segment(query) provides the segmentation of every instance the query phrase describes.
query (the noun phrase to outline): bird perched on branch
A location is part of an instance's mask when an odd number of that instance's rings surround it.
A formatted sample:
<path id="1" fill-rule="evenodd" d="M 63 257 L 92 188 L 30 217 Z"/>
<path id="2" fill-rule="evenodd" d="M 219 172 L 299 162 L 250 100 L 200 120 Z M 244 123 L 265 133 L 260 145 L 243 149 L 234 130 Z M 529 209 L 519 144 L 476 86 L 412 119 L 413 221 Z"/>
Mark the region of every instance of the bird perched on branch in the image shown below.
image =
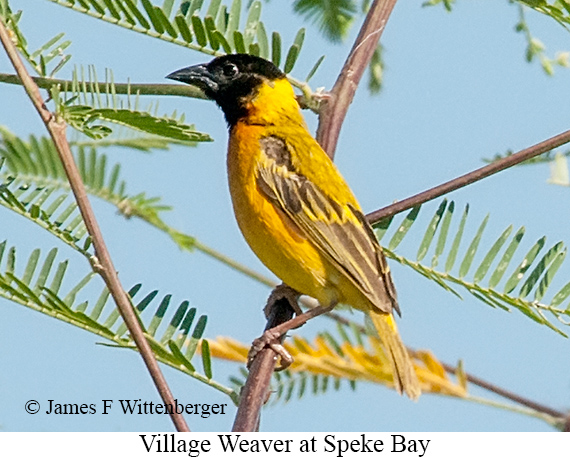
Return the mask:
<path id="1" fill-rule="evenodd" d="M 395 388 L 415 400 L 420 394 L 419 383 L 407 351 L 400 339 L 392 312 L 399 311 L 395 290 L 384 254 L 354 195 L 331 160 L 308 131 L 293 90 L 284 73 L 270 62 L 258 57 L 242 54 L 234 54 L 216 58 L 207 64 L 191 66 L 172 73 L 166 77 L 198 87 L 223 110 L 229 129 L 229 140 L 227 162 L 230 192 L 238 225 L 251 248 L 264 264 L 286 284 L 301 293 L 316 298 L 323 309 L 331 309 L 338 303 L 344 303 L 367 313 L 374 324 L 391 362 Z"/>

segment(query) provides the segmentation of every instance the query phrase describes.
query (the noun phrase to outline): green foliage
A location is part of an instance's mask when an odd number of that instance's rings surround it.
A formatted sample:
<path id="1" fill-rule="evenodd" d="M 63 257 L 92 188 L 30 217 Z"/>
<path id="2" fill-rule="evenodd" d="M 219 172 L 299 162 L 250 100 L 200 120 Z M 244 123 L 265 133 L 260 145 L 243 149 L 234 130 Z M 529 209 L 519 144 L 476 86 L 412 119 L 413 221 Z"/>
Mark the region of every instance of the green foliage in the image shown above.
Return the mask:
<path id="1" fill-rule="evenodd" d="M 89 257 L 90 238 L 86 236 L 86 229 L 81 216 L 78 211 L 76 203 L 70 198 L 68 193 L 57 192 L 56 188 L 39 185 L 30 185 L 11 176 L 0 176 L 0 205 L 17 213 L 47 230 L 62 241 L 83 254 Z"/>
<path id="2" fill-rule="evenodd" d="M 558 271 L 566 257 L 567 249 L 561 241 L 546 249 L 546 237 L 539 238 L 526 253 L 521 255 L 519 250 L 525 231 L 523 226 L 512 235 L 513 227 L 509 226 L 496 240 L 482 242 L 488 219 L 484 219 L 469 242 L 463 239 L 468 218 L 468 206 L 465 207 L 456 229 L 452 231 L 452 223 L 455 213 L 455 203 L 443 200 L 432 217 L 419 245 L 415 260 L 394 253 L 416 221 L 419 213 L 419 207 L 410 211 L 400 224 L 386 245 L 386 255 L 402 264 L 411 268 L 455 295 L 460 296 L 455 287 L 459 286 L 486 304 L 505 310 L 515 309 L 537 322 L 546 326 L 565 336 L 561 330 L 548 320 L 548 314 L 564 326 L 570 325 L 565 319 L 570 315 L 570 303 L 565 304 L 570 296 L 570 281 L 562 286 L 557 292 L 552 294 L 549 302 L 543 302 Z M 387 228 L 385 223 L 378 236 L 385 236 Z M 467 244 L 461 258 L 459 248 Z M 444 260 L 443 267 L 438 269 L 440 260 Z M 429 252 L 432 252 L 431 261 L 427 262 Z"/>
<path id="3" fill-rule="evenodd" d="M 194 125 L 183 124 L 183 117 L 178 118 L 174 115 L 160 117 L 150 113 L 152 106 L 144 111 L 138 111 L 138 94 L 131 108 L 131 97 L 127 97 L 128 108 L 123 110 L 122 101 L 118 99 L 112 73 L 106 74 L 105 83 L 99 83 L 94 68 L 89 67 L 88 78 L 85 77 L 83 69 L 74 71 L 70 89 L 71 97 L 66 97 L 64 102 L 60 101 L 59 95 L 61 91 L 67 92 L 67 87 L 62 88 L 54 83 L 50 89 L 51 96 L 55 100 L 58 113 L 68 124 L 91 138 L 98 139 L 103 138 L 112 133 L 112 129 L 101 121 L 123 125 L 146 133 L 164 138 L 172 142 L 182 142 L 190 145 L 200 141 L 212 141 L 208 135 L 195 130 Z M 13 14 L 5 3 L 0 11 L 11 31 L 15 43 L 23 56 L 40 76 L 52 78 L 72 57 L 63 52 L 71 45 L 71 41 L 63 41 L 63 33 L 58 34 L 34 51 L 30 51 L 25 38 L 18 25 L 22 13 Z M 118 11 L 111 0 L 105 3 L 111 14 L 115 17 Z M 90 4 L 98 11 L 105 8 L 99 2 L 94 1 Z M 83 104 L 76 103 L 83 98 Z M 52 68 L 47 67 L 53 63 Z"/>
<path id="4" fill-rule="evenodd" d="M 276 372 L 273 377 L 271 388 L 273 395 L 273 403 L 282 402 L 287 403 L 295 396 L 299 399 L 303 398 L 307 392 L 314 395 L 325 394 L 331 388 L 336 391 L 340 390 L 343 384 L 348 384 L 352 390 L 355 390 L 357 384 L 353 381 L 345 380 L 331 376 L 307 374 L 302 372 L 294 373 L 287 370 L 282 372 Z"/>
<path id="5" fill-rule="evenodd" d="M 17 211 L 50 231 L 57 236 L 78 246 L 86 232 L 83 222 L 77 219 L 78 211 L 75 203 L 69 193 L 69 185 L 54 145 L 47 137 L 38 138 L 32 135 L 26 143 L 5 129 L 0 127 L 0 158 L 4 158 L 6 163 L 4 169 L 0 168 L 0 176 L 3 193 L 10 196 L 0 201 L 5 206 L 12 201 L 10 209 Z M 162 203 L 159 197 L 146 197 L 144 193 L 133 195 L 127 195 L 125 181 L 120 178 L 120 164 L 108 167 L 106 155 L 97 153 L 96 149 L 78 146 L 75 155 L 79 170 L 88 192 L 113 204 L 127 217 L 137 216 L 149 221 L 160 221 L 160 213 L 171 208 Z M 69 225 L 63 226 L 68 221 Z"/>
<path id="6" fill-rule="evenodd" d="M 284 66 L 284 72 L 289 73 L 291 72 L 296 62 L 301 48 L 304 41 L 305 31 L 304 29 L 300 29 L 295 38 L 293 44 L 289 50 L 287 54 Z"/>
<path id="7" fill-rule="evenodd" d="M 124 336 L 127 330 L 125 325 L 118 322 L 120 317 L 117 310 L 110 311 L 104 321 L 102 317 L 109 293 L 105 288 L 87 315 L 88 301 L 76 304 L 76 297 L 90 282 L 99 267 L 76 204 L 67 191 L 68 185 L 52 142 L 48 139 L 31 136 L 29 142 L 24 142 L 3 128 L 0 155 L 9 170 L 3 171 L 0 167 L 0 204 L 36 223 L 88 258 L 94 270 L 63 295 L 59 294 L 69 260 L 61 262 L 53 274 L 52 266 L 58 249 L 52 249 L 46 257 L 34 282 L 33 278 L 39 264 L 40 250 L 32 251 L 21 276 L 16 275 L 16 248 L 6 248 L 6 243 L 0 244 L 0 266 L 3 254 L 7 252 L 4 273 L 0 272 L 0 296 L 85 329 L 111 340 L 114 346 L 134 348 L 132 341 Z M 202 337 L 206 322 L 205 315 L 198 319 L 193 332 L 189 333 L 196 313 L 196 309 L 189 309 L 187 300 L 181 303 L 161 337 L 155 337 L 170 304 L 171 295 L 166 295 L 160 303 L 146 330 L 158 359 L 230 395 L 235 402 L 237 397 L 234 392 L 212 380 L 212 366 L 207 350 L 202 353 L 204 375 L 197 373 L 190 362 Z M 92 148 L 88 154 L 83 147 L 79 147 L 76 158 L 81 175 L 89 192 L 114 203 L 128 216 L 136 215 L 151 222 L 160 223 L 159 212 L 170 208 L 161 205 L 159 199 L 153 198 L 148 199 L 142 194 L 130 198 L 125 192 L 126 184 L 120 177 L 120 168 L 117 164 L 109 173 L 106 166 L 107 158 Z M 135 307 L 141 313 L 157 295 L 156 290 L 143 298 Z M 130 296 L 134 297 L 140 286 L 131 289 Z M 53 276 L 49 288 L 44 287 L 50 275 Z"/>
<path id="8" fill-rule="evenodd" d="M 61 87 L 52 88 L 51 94 L 56 103 L 58 114 L 71 126 L 92 139 L 103 139 L 113 132 L 108 124 L 113 123 L 136 130 L 167 141 L 193 145 L 197 142 L 212 141 L 209 135 L 196 131 L 194 125 L 184 124 L 184 116 L 177 116 L 175 112 L 170 116 L 156 116 L 158 105 L 149 105 L 143 112 L 139 108 L 139 98 L 138 93 L 134 98 L 128 90 L 126 98 L 118 97 L 111 71 L 106 73 L 106 79 L 101 84 L 97 79 L 97 75 L 94 67 L 89 67 L 88 75 L 82 70 L 74 70 L 71 88 L 64 88 L 64 95 L 60 96 Z"/>
<path id="9" fill-rule="evenodd" d="M 316 24 L 323 36 L 332 42 L 338 43 L 344 39 L 347 35 L 358 14 L 358 10 L 354 1 L 350 0 L 296 0 L 293 5 L 294 11 L 308 20 Z M 376 94 L 381 91 L 384 67 L 384 63 L 382 59 L 382 46 L 378 45 L 369 64 L 369 72 L 368 88 L 371 94 Z M 360 12 L 365 15 L 369 6 L 367 1 L 363 1 L 361 7 Z M 312 70 L 306 80 L 307 81 L 313 76 L 314 72 Z M 319 60 L 315 66 L 318 66 L 322 60 Z"/>
<path id="10" fill-rule="evenodd" d="M 378 45 L 374 52 L 369 65 L 369 78 L 368 87 L 371 93 L 375 94 L 380 92 L 382 88 L 383 77 L 384 69 L 385 65 L 382 57 L 383 45 Z"/>
<path id="11" fill-rule="evenodd" d="M 64 189 L 68 186 L 51 140 L 31 136 L 29 142 L 24 142 L 4 129 L 0 150 L 0 154 L 8 169 L 4 172 L 0 167 L 0 204 L 34 222 L 89 259 L 94 269 L 64 293 L 62 289 L 68 269 L 69 259 L 56 264 L 57 248 L 51 249 L 42 262 L 39 248 L 32 251 L 21 274 L 17 275 L 16 248 L 7 246 L 6 242 L 0 243 L 0 296 L 89 331 L 110 340 L 112 346 L 135 348 L 132 340 L 125 336 L 127 330 L 116 309 L 106 312 L 109 293 L 104 287 L 94 304 L 88 300 L 78 301 L 77 298 L 92 281 L 98 266 L 82 219 L 78 212 L 76 203 Z M 195 308 L 188 309 L 188 301 L 181 302 L 161 336 L 157 338 L 157 331 L 163 320 L 170 304 L 170 294 L 161 301 L 146 330 L 152 347 L 159 360 L 227 394 L 236 402 L 236 393 L 212 380 L 212 367 L 208 351 L 202 354 L 204 374 L 197 373 L 191 362 L 204 332 L 206 320 L 202 315 L 191 332 L 196 312 Z M 109 174 L 106 168 L 107 159 L 92 149 L 88 155 L 80 146 L 76 158 L 81 174 L 89 191 L 101 197 L 114 202 L 128 215 L 136 214 L 149 220 L 158 219 L 159 212 L 167 209 L 154 198 L 148 199 L 142 194 L 131 198 L 125 194 L 125 182 L 119 178 L 120 167 L 115 166 Z M 159 292 L 153 291 L 135 304 L 139 314 L 151 303 Z M 130 294 L 133 299 L 141 285 L 132 288 Z"/>
<path id="12" fill-rule="evenodd" d="M 22 12 L 12 13 L 7 1 L 2 1 L 0 4 L 0 14 L 11 33 L 12 39 L 22 55 L 40 76 L 49 77 L 53 77 L 72 57 L 64 52 L 72 43 L 68 40 L 64 40 L 64 33 L 60 33 L 50 39 L 34 51 L 29 50 L 27 41 L 24 36 L 19 27 L 19 22 L 22 16 Z"/>
<path id="13" fill-rule="evenodd" d="M 3 135 L 3 141 L 0 145 L 0 157 L 6 164 L 7 172 L 0 166 L 0 205 L 17 213 L 42 227 L 67 244 L 85 255 L 89 256 L 90 239 L 86 237 L 87 231 L 75 202 L 70 196 L 68 192 L 62 192 L 59 186 L 50 183 L 52 176 L 63 179 L 64 172 L 54 152 L 53 143 L 45 138 L 39 140 L 34 137 L 30 137 L 30 143 L 26 144 L 4 130 Z M 27 152 L 32 148 L 31 144 L 38 155 L 46 159 L 38 163 Z M 28 174 L 33 174 L 38 177 L 34 180 L 26 179 Z M 19 173 L 11 173 L 10 170 L 19 170 Z"/>
<path id="14" fill-rule="evenodd" d="M 315 23 L 326 38 L 334 42 L 338 42 L 345 38 L 354 20 L 354 17 L 357 9 L 353 0 L 296 0 L 293 5 L 294 11 L 309 20 Z"/>
<path id="15" fill-rule="evenodd" d="M 180 249 L 191 252 L 197 249 L 235 270 L 261 283 L 271 286 L 275 285 L 273 281 L 199 242 L 192 236 L 175 229 L 164 222 L 161 217 L 163 212 L 172 209 L 163 203 L 160 197 L 147 197 L 144 192 L 132 195 L 126 193 L 127 184 L 121 177 L 119 163 L 109 167 L 107 156 L 97 151 L 98 141 L 84 142 L 73 142 L 77 164 L 88 193 L 97 197 L 113 205 L 127 218 L 136 217 L 150 224 L 167 235 Z M 38 188 L 50 193 L 54 202 L 63 199 L 75 212 L 76 206 L 69 193 L 69 185 L 52 142 L 46 137 L 37 138 L 31 135 L 28 143 L 23 141 L 4 129 L 0 128 L 0 161 L 5 160 L 4 170 L 0 170 L 0 182 L 4 183 L 3 190 L 10 191 L 10 187 L 29 190 L 30 195 L 35 195 L 33 189 Z M 15 197 L 15 202 L 9 205 L 0 203 L 41 225 L 53 234 L 64 241 L 69 240 L 66 232 L 61 235 L 54 224 L 41 218 L 32 217 L 32 210 L 27 209 L 27 200 L 20 201 Z M 40 215 L 48 208 L 47 215 L 56 210 L 52 208 L 53 203 L 42 200 Z M 151 147 L 146 138 L 136 138 L 137 144 L 141 143 L 141 148 Z M 78 245 L 71 240 L 73 245 L 77 249 Z M 62 217 L 54 213 L 54 217 Z"/>
<path id="16" fill-rule="evenodd" d="M 93 270 L 70 286 L 66 275 L 69 260 L 55 262 L 59 252 L 54 247 L 44 257 L 39 249 L 34 249 L 21 269 L 16 264 L 16 248 L 0 242 L 0 296 L 87 330 L 109 340 L 112 346 L 134 348 L 117 311 L 107 306 L 109 293 L 104 287 L 97 289 L 98 295 L 91 292 L 98 265 L 82 219 L 70 194 L 68 184 L 51 139 L 32 136 L 25 142 L 5 129 L 0 129 L 0 205 L 37 224 L 88 259 Z M 417 223 L 420 207 L 408 212 L 387 242 L 387 255 L 458 296 L 460 290 L 465 290 L 486 304 L 506 310 L 516 309 L 532 319 L 562 333 L 548 318 L 553 317 L 565 325 L 570 312 L 570 281 L 554 292 L 551 287 L 568 251 L 562 242 L 547 246 L 544 236 L 523 251 L 524 228 L 514 231 L 510 225 L 496 238 L 486 239 L 488 216 L 476 227 L 470 240 L 464 239 L 470 230 L 467 206 L 459 217 L 455 215 L 455 204 L 443 200 L 422 232 L 415 258 L 403 256 L 395 252 Z M 157 198 L 127 194 L 125 181 L 120 178 L 120 165 L 108 166 L 108 158 L 96 149 L 116 144 L 146 151 L 180 142 L 193 145 L 200 141 L 210 141 L 210 137 L 185 124 L 183 116 L 157 116 L 156 105 L 140 110 L 138 94 L 121 97 L 110 73 L 103 84 L 98 81 L 94 70 L 90 69 L 88 79 L 76 71 L 69 87 L 53 85 L 50 92 L 60 117 L 88 137 L 72 142 L 73 151 L 88 192 L 116 206 L 127 217 L 138 217 L 164 232 L 182 249 L 191 250 L 199 244 L 193 237 L 172 228 L 161 219 L 162 212 L 169 209 Z M 262 2 L 252 1 L 245 10 L 239 0 L 224 6 L 220 0 L 166 0 L 159 6 L 148 0 L 49 0 L 55 3 L 110 23 L 211 55 L 233 52 L 248 52 L 270 59 L 289 73 L 294 69 L 305 38 L 305 29 L 299 30 L 289 48 L 283 48 L 281 36 L 275 31 L 269 36 L 261 20 Z M 207 319 L 203 316 L 196 320 L 197 311 L 185 300 L 177 306 L 168 324 L 163 320 L 171 308 L 172 296 L 167 294 L 161 298 L 146 327 L 153 349 L 160 360 L 224 392 L 237 401 L 237 392 L 214 382 L 209 343 L 202 339 Z M 52 77 L 71 57 L 63 52 L 71 45 L 60 33 L 32 52 L 18 26 L 22 13 L 12 14 L 5 0 L 0 0 L 0 13 L 6 19 L 16 43 L 23 55 L 40 76 Z M 345 37 L 358 12 L 353 1 L 296 0 L 294 7 L 298 13 L 315 22 L 329 40 L 338 41 Z M 334 376 L 276 373 L 273 386 L 276 400 L 288 401 L 296 395 L 300 398 L 307 392 L 324 393 L 331 385 L 337 390 L 342 382 Z M 520 5 L 521 17 L 516 29 L 528 39 L 527 60 L 538 59 L 549 74 L 553 65 L 567 65 L 566 56 L 548 59 L 540 42 L 532 37 Z M 518 0 L 523 4 L 551 17 L 564 26 L 570 24 L 570 4 L 564 0 L 555 2 Z M 381 88 L 383 66 L 381 50 L 378 46 L 371 62 L 369 88 L 374 92 Z M 158 296 L 158 290 L 137 299 L 141 287 L 137 284 L 129 293 L 138 312 L 142 313 Z M 390 219 L 375 228 L 380 239 L 393 225 Z M 454 0 L 429 0 L 424 5 L 442 5 L 450 11 Z M 203 374 L 197 373 L 192 361 L 200 347 Z M 330 334 L 324 334 L 330 347 L 342 352 L 341 347 Z M 112 131 L 108 124 L 115 124 L 128 133 L 126 137 Z M 241 268 L 222 256 L 208 252 L 234 268 Z M 322 61 L 322 56 L 307 76 L 308 82 Z M 243 381 L 235 377 L 232 381 L 238 388 Z M 267 284 L 267 280 L 240 269 Z M 97 299 L 79 299 L 83 294 Z"/>
<path id="17" fill-rule="evenodd" d="M 16 249 L 8 246 L 6 240 L 0 244 L 0 296 L 17 303 L 52 316 L 83 328 L 88 328 L 94 333 L 107 338 L 113 338 L 113 332 L 108 328 L 100 324 L 85 313 L 85 303 L 77 301 L 77 296 L 88 284 L 92 279 L 94 275 L 91 271 L 65 293 L 61 292 L 61 287 L 68 269 L 69 261 L 65 260 L 58 263 L 54 262 L 59 251 L 55 248 L 51 249 L 40 263 L 41 251 L 37 249 L 33 250 L 25 265 L 23 273 L 17 274 Z M 106 304 L 108 293 L 102 292 L 91 315 L 95 315 Z"/>
<path id="18" fill-rule="evenodd" d="M 49 0 L 54 3 L 131 30 L 180 45 L 210 55 L 218 55 L 226 53 L 250 53 L 278 62 L 284 53 L 281 44 L 281 37 L 274 31 L 271 50 L 266 29 L 261 19 L 262 4 L 258 0 L 251 2 L 242 19 L 242 0 L 234 0 L 228 5 L 223 5 L 220 0 L 211 0 L 206 9 L 202 0 L 191 1 L 183 0 L 166 0 L 161 7 L 156 5 L 149 0 L 142 0 L 138 2 L 134 0 Z M 287 52 L 290 58 L 287 62 L 286 73 L 292 70 L 302 46 L 296 40 Z"/>
<path id="19" fill-rule="evenodd" d="M 550 166 L 550 176 L 547 182 L 551 184 L 566 186 L 570 186 L 570 175 L 567 158 L 570 156 L 570 149 L 563 152 L 553 150 L 523 162 L 517 165 L 531 165 L 548 163 Z M 508 151 L 504 155 L 496 154 L 492 159 L 484 159 L 484 161 L 490 163 L 512 155 L 513 151 Z"/>
<path id="20" fill-rule="evenodd" d="M 519 22 L 515 25 L 515 30 L 523 35 L 527 43 L 525 57 L 528 63 L 538 59 L 544 71 L 549 75 L 553 75 L 555 66 L 564 67 L 569 67 L 570 63 L 569 58 L 570 54 L 567 52 L 560 52 L 553 58 L 547 57 L 544 44 L 538 39 L 531 34 L 525 15 L 525 10 L 523 6 L 519 4 Z M 555 14 L 548 12 L 544 12 L 551 10 L 536 7 L 537 10 L 545 13 L 564 25 L 567 28 L 560 15 Z M 542 3 L 546 4 L 546 2 L 531 2 L 521 1 L 525 4 L 532 3 L 537 4 Z M 569 21 L 570 17 L 567 10 L 565 21 Z"/>
<path id="21" fill-rule="evenodd" d="M 146 112 L 135 111 L 126 109 L 100 108 L 98 109 L 83 105 L 75 105 L 71 106 L 61 105 L 59 113 L 68 124 L 91 138 L 96 139 L 104 138 L 113 131 L 106 126 L 95 122 L 106 121 L 129 127 L 149 134 L 158 136 L 172 141 L 185 142 L 213 141 L 209 135 L 196 131 L 193 125 L 187 125 L 173 118 L 161 118 L 153 116 Z"/>
<path id="22" fill-rule="evenodd" d="M 113 133 L 101 139 L 84 138 L 85 136 L 79 134 L 69 139 L 71 147 L 96 148 L 119 147 L 137 150 L 144 152 L 150 152 L 154 150 L 168 150 L 171 144 L 177 142 L 158 136 L 149 134 L 128 128 L 121 129 L 120 127 L 113 130 Z M 186 144 L 189 146 L 192 144 Z"/>
<path id="23" fill-rule="evenodd" d="M 0 296 L 14 302 L 81 328 L 109 340 L 109 346 L 136 349 L 130 336 L 126 335 L 127 329 L 121 318 L 117 309 L 108 304 L 109 292 L 105 287 L 101 288 L 96 300 L 79 299 L 86 288 L 96 286 L 91 284 L 96 273 L 91 272 L 64 291 L 63 284 L 68 282 L 67 276 L 69 260 L 57 262 L 58 250 L 54 247 L 43 258 L 40 249 L 34 249 L 26 261 L 22 273 L 18 272 L 16 248 L 9 246 L 5 240 L 0 245 Z M 157 329 L 162 325 L 171 301 L 171 296 L 167 295 L 162 298 L 145 331 L 148 340 L 158 360 L 200 381 L 212 386 L 231 397 L 233 401 L 237 401 L 237 393 L 213 380 L 209 352 L 202 350 L 202 362 L 205 374 L 197 373 L 191 362 L 205 330 L 206 317 L 201 315 L 191 332 L 196 315 L 196 308 L 189 308 L 189 301 L 182 301 L 160 334 Z M 130 289 L 129 294 L 134 307 L 139 315 L 158 297 L 158 291 L 152 291 L 137 301 L 137 296 L 142 286 L 138 284 Z M 96 296 L 90 292 L 89 296 Z"/>
<path id="24" fill-rule="evenodd" d="M 441 5 L 449 12 L 453 11 L 452 10 L 453 5 L 455 4 L 456 0 L 428 0 L 423 3 L 422 6 L 426 7 L 431 6 Z"/>
<path id="25" fill-rule="evenodd" d="M 314 75 L 324 60 L 326 56 L 322 55 L 317 61 L 307 75 L 305 79 L 305 82 L 308 83 L 309 81 Z"/>
<path id="26" fill-rule="evenodd" d="M 549 1 L 545 0 L 516 0 L 519 4 L 527 6 L 532 9 L 550 17 L 566 28 L 570 23 L 570 3 L 566 0 L 553 0 Z"/>
<path id="27" fill-rule="evenodd" d="M 522 6 L 525 6 L 550 17 L 565 27 L 570 24 L 570 3 L 566 0 L 510 0 L 510 3 L 516 3 Z M 442 5 L 447 11 L 451 11 L 457 0 L 427 0 L 421 6 L 431 6 Z"/>

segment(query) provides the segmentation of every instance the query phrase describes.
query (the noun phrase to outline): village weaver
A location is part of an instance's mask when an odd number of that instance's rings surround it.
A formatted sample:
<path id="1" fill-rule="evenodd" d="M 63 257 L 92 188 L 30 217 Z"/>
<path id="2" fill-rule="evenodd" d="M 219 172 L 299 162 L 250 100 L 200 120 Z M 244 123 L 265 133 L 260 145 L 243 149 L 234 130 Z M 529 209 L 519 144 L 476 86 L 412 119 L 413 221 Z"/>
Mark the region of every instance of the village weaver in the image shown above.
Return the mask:
<path id="1" fill-rule="evenodd" d="M 408 353 L 399 336 L 393 315 L 394 310 L 400 313 L 395 290 L 384 254 L 355 197 L 332 161 L 308 131 L 293 89 L 285 74 L 270 62 L 258 57 L 242 54 L 233 54 L 216 58 L 209 63 L 187 67 L 172 73 L 166 77 L 198 87 L 223 110 L 229 129 L 227 164 L 230 191 L 237 222 L 249 246 L 264 264 L 287 285 L 299 292 L 317 299 L 322 311 L 331 309 L 339 302 L 367 313 L 374 324 L 391 364 L 396 390 L 414 399 L 421 395 L 420 386 Z"/>

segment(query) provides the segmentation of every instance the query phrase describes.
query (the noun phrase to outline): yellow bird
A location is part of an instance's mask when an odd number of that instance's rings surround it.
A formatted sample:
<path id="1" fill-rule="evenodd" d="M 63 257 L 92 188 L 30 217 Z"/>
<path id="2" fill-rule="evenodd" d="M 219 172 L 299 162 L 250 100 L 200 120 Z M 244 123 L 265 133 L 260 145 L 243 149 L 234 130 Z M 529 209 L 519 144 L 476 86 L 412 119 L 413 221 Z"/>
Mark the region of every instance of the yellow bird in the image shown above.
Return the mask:
<path id="1" fill-rule="evenodd" d="M 234 54 L 216 58 L 209 63 L 185 68 L 172 73 L 166 77 L 198 87 L 223 110 L 229 129 L 227 165 L 230 191 L 237 222 L 248 244 L 263 263 L 286 284 L 301 293 L 316 298 L 323 307 L 331 307 L 338 303 L 344 303 L 369 314 L 385 347 L 390 360 L 396 389 L 414 399 L 422 392 L 407 351 L 399 336 L 392 312 L 399 311 L 395 290 L 384 254 L 354 195 L 331 160 L 308 131 L 293 89 L 285 74 L 270 62 L 258 57 L 242 54 Z"/>

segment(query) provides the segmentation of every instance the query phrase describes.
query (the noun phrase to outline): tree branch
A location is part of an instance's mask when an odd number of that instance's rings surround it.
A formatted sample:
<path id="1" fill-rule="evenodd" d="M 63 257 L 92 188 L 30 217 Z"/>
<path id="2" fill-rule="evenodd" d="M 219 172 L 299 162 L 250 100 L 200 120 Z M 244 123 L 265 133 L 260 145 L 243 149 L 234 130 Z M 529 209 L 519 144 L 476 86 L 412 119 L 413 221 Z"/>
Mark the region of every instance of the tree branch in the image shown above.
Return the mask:
<path id="1" fill-rule="evenodd" d="M 268 398 L 270 394 L 269 390 L 271 377 L 275 368 L 277 357 L 273 349 L 269 347 L 265 347 L 256 355 L 252 362 L 247 380 L 240 394 L 240 402 L 232 430 L 234 432 L 259 431 L 260 415 L 261 408 Z M 293 309 L 285 296 L 272 302 L 273 292 L 268 299 L 269 313 L 267 324 L 264 330 L 268 330 L 290 320 L 293 315 Z M 281 341 L 285 338 L 283 335 Z"/>
<path id="2" fill-rule="evenodd" d="M 382 219 L 394 216 L 396 214 L 471 184 L 544 153 L 570 142 L 570 129 L 560 134 L 482 167 L 459 177 L 383 208 L 372 212 L 366 215 L 367 219 L 371 224 L 375 224 Z"/>
<path id="3" fill-rule="evenodd" d="M 132 94 L 166 96 L 180 96 L 203 99 L 207 99 L 202 90 L 190 85 L 162 84 L 124 83 L 114 83 L 115 93 L 123 95 Z M 62 79 L 43 77 L 30 77 L 40 89 L 49 89 L 54 86 L 59 86 L 64 90 L 72 87 L 73 81 Z M 16 85 L 22 85 L 22 82 L 18 75 L 0 73 L 0 82 Z M 104 88 L 106 83 L 99 82 L 99 87 Z M 91 86 L 88 84 L 87 91 L 91 91 Z"/>
<path id="4" fill-rule="evenodd" d="M 136 94 L 141 95 L 164 96 L 180 96 L 208 100 L 203 91 L 194 86 L 189 85 L 154 83 L 132 83 L 113 83 L 115 94 L 125 95 Z M 74 82 L 71 80 L 33 76 L 32 78 L 38 87 L 49 90 L 52 86 L 59 86 L 63 92 L 70 92 Z M 4 73 L 0 73 L 0 83 L 16 85 L 22 85 L 22 82 L 17 75 Z M 97 82 L 97 84 L 88 84 L 80 89 L 88 92 L 104 92 L 107 82 Z M 318 115 L 318 111 L 313 104 L 307 105 L 304 101 L 306 95 L 298 95 L 297 98 L 302 109 L 309 109 Z M 303 83 L 289 75 L 287 77 L 291 84 L 304 90 L 310 91 L 308 84 Z"/>
<path id="5" fill-rule="evenodd" d="M 81 214 L 94 245 L 96 257 L 92 259 L 93 267 L 101 276 L 114 299 L 118 309 L 136 344 L 151 376 L 165 404 L 174 404 L 174 399 L 164 378 L 127 295 L 121 285 L 87 196 L 86 191 L 75 163 L 65 134 L 66 124 L 46 108 L 38 87 L 28 73 L 14 45 L 2 20 L 0 20 L 0 40 L 29 97 L 45 125 L 54 143 L 60 157 Z M 178 431 L 190 431 L 182 415 L 173 413 L 171 418 Z"/>
<path id="6" fill-rule="evenodd" d="M 361 78 L 371 59 L 394 6 L 397 0 L 375 0 L 369 10 L 358 36 L 338 78 L 320 112 L 316 139 L 331 158 L 334 156 L 341 128 Z"/>
<path id="7" fill-rule="evenodd" d="M 465 376 L 467 381 L 484 389 L 519 404 L 527 407 L 535 411 L 546 414 L 555 418 L 564 418 L 568 416 L 565 413 L 534 401 L 495 385 L 476 376 L 466 373 Z M 453 374 L 456 372 L 455 367 L 446 363 L 441 362 L 442 365 L 447 372 Z"/>

